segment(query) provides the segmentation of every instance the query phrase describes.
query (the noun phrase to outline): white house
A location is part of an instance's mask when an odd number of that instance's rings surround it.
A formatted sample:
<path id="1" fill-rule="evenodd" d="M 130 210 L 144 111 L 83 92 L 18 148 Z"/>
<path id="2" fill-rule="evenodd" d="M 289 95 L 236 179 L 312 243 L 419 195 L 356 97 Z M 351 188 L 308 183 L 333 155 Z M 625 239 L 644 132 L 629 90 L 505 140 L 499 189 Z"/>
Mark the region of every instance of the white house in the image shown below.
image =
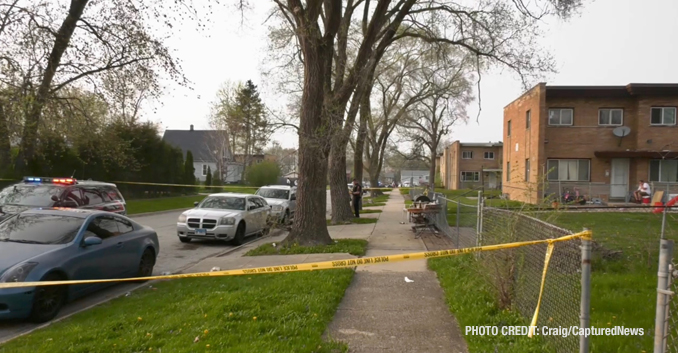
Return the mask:
<path id="1" fill-rule="evenodd" d="M 221 169 L 222 179 L 225 182 L 237 182 L 241 180 L 242 171 L 243 165 L 234 161 L 230 148 L 228 135 L 226 131 L 211 130 L 195 130 L 192 124 L 189 130 L 165 130 L 162 140 L 173 146 L 181 149 L 185 159 L 187 151 L 191 151 L 193 158 L 194 172 L 196 180 L 204 182 L 206 179 L 208 168 L 213 173 Z"/>

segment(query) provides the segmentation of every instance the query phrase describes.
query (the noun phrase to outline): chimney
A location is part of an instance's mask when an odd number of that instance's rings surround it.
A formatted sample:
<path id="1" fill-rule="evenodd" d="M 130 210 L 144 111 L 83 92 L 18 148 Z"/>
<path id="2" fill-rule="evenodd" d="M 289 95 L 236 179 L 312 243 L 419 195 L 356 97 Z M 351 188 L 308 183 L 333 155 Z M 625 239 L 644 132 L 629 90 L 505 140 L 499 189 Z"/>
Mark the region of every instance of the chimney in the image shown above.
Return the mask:
<path id="1" fill-rule="evenodd" d="M 194 126 L 192 123 L 190 126 L 190 131 L 194 131 Z"/>

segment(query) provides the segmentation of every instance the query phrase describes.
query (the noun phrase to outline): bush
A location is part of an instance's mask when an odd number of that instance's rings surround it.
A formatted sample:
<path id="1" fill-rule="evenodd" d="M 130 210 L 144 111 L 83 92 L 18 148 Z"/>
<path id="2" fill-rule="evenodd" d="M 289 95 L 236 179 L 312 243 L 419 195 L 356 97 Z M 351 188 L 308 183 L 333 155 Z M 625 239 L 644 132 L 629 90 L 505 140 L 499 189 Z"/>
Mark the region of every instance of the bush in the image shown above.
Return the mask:
<path id="1" fill-rule="evenodd" d="M 250 166 L 247 171 L 246 176 L 248 183 L 253 186 L 261 186 L 271 184 L 275 184 L 280 176 L 280 169 L 277 163 L 269 161 L 262 161 L 261 163 Z"/>
<path id="2" fill-rule="evenodd" d="M 206 178 L 205 183 L 206 186 L 211 186 L 212 184 L 212 175 L 211 168 L 212 167 L 208 166 Z"/>

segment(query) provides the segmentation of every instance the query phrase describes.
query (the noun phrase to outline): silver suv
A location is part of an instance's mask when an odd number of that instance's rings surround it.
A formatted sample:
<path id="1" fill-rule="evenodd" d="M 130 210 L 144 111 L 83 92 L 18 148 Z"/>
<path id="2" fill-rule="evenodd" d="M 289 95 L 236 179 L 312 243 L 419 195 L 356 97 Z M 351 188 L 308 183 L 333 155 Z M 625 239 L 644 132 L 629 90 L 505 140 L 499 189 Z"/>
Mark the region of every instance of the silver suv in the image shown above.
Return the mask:
<path id="1" fill-rule="evenodd" d="M 257 190 L 256 195 L 263 197 L 270 206 L 271 210 L 270 214 L 273 219 L 282 223 L 283 224 L 288 224 L 294 215 L 296 207 L 296 187 L 279 185 L 272 185 L 264 186 Z"/>
<path id="2" fill-rule="evenodd" d="M 210 194 L 200 203 L 195 203 L 196 207 L 181 214 L 177 221 L 177 234 L 181 242 L 187 243 L 194 239 L 211 239 L 229 241 L 233 240 L 237 245 L 242 244 L 247 236 L 258 234 L 264 234 L 268 232 L 267 222 L 270 211 L 269 206 L 264 199 L 258 196 L 248 194 L 226 193 Z"/>

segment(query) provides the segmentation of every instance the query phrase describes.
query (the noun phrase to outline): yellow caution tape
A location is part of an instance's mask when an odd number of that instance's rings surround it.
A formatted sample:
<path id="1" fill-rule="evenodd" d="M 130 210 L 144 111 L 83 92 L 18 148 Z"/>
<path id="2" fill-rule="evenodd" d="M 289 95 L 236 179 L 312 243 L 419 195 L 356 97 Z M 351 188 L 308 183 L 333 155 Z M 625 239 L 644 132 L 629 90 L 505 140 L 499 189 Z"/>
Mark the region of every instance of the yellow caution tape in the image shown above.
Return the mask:
<path id="1" fill-rule="evenodd" d="M 164 275 L 156 276 L 114 279 L 80 280 L 0 283 L 0 289 L 58 285 L 92 284 L 99 283 L 127 282 L 202 277 L 216 277 L 261 274 L 320 270 L 353 267 L 358 266 L 371 265 L 451 256 L 486 251 L 492 251 L 546 243 L 550 244 L 578 239 L 591 240 L 591 230 L 554 239 L 519 242 L 466 248 L 402 254 L 320 262 L 243 269 L 185 274 Z"/>
<path id="2" fill-rule="evenodd" d="M 554 246 L 554 242 L 549 242 L 547 248 L 541 282 L 539 295 L 538 300 L 533 318 L 530 325 L 530 329 L 528 335 L 529 338 L 532 338 L 537 324 L 537 321 L 544 288 L 547 271 L 551 256 L 553 252 Z"/>

